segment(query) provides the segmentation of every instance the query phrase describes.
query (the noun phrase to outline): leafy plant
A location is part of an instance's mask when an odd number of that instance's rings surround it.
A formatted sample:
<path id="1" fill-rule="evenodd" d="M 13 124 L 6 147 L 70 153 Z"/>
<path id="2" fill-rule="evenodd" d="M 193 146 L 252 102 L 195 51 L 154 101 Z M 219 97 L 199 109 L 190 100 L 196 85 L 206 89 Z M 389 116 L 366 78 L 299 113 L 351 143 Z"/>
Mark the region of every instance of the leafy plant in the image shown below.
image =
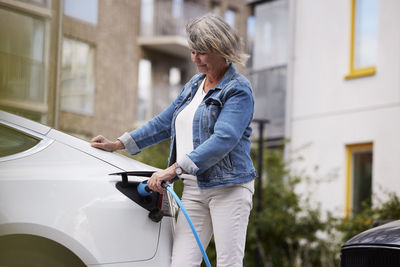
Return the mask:
<path id="1" fill-rule="evenodd" d="M 338 220 L 336 226 L 337 230 L 342 233 L 342 242 L 345 242 L 351 238 L 359 233 L 378 225 L 394 220 L 400 219 L 400 198 L 394 193 L 388 193 L 388 198 L 386 201 L 378 200 L 378 204 L 373 207 L 365 204 L 362 206 L 364 207 L 362 211 L 358 213 L 348 217 L 343 218 Z"/>
<path id="2" fill-rule="evenodd" d="M 296 192 L 295 187 L 306 180 L 296 176 L 292 176 L 287 166 L 284 162 L 282 150 L 265 150 L 263 162 L 264 166 L 266 179 L 263 181 L 264 185 L 262 189 L 262 209 L 259 213 L 254 208 L 251 214 L 248 230 L 248 235 L 246 247 L 245 266 L 256 266 L 256 260 L 254 255 L 258 252 L 260 256 L 259 261 L 262 266 L 337 266 L 337 260 L 331 250 L 331 245 L 328 239 L 324 238 L 329 232 L 329 223 L 321 219 L 321 212 L 319 208 L 313 208 L 308 202 L 308 198 L 303 198 Z M 254 151 L 255 156 L 258 151 Z"/>

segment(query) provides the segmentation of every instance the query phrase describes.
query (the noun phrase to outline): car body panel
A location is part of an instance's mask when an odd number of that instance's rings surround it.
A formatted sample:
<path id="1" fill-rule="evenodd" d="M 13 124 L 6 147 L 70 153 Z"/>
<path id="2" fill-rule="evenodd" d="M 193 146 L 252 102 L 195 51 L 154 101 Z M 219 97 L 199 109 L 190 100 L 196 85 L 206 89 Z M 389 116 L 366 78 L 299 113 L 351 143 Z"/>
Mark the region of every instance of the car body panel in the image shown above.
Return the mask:
<path id="1" fill-rule="evenodd" d="M 19 125 L 36 132 L 45 136 L 50 130 L 52 128 L 44 125 L 30 120 L 13 114 L 8 113 L 4 111 L 0 110 L 0 119 L 12 123 L 16 125 Z"/>
<path id="2" fill-rule="evenodd" d="M 398 220 L 367 230 L 355 236 L 349 240 L 341 247 L 340 256 L 340 267 L 363 267 L 378 266 L 395 267 L 400 266 L 400 220 Z M 379 221 L 375 223 L 380 223 Z"/>
<path id="3" fill-rule="evenodd" d="M 18 128 L 25 127 L 31 131 L 39 130 L 38 134 L 44 134 L 51 141 L 45 148 L 27 155 L 0 162 L 0 235 L 21 234 L 32 234 L 48 238 L 61 244 L 72 251 L 88 265 L 99 265 L 110 264 L 114 266 L 144 266 L 148 263 L 159 265 L 157 261 L 163 261 L 163 266 L 169 266 L 172 244 L 173 218 L 165 217 L 159 224 L 148 219 L 148 211 L 121 193 L 115 186 L 120 177 L 108 174 L 128 170 L 156 170 L 154 168 L 116 153 L 105 152 L 91 147 L 89 143 L 55 130 L 37 126 L 33 121 L 25 125 L 26 119 L 18 120 L 12 114 L 10 121 L 4 112 L 0 112 L 0 119 L 12 123 L 22 123 Z M 145 177 L 129 177 L 130 180 L 143 181 Z"/>
<path id="4" fill-rule="evenodd" d="M 107 162 L 108 163 L 117 166 L 123 170 L 127 171 L 130 170 L 158 170 L 151 166 L 145 164 L 138 161 L 133 160 L 125 156 L 121 155 L 117 153 L 112 153 L 91 147 L 89 143 L 85 141 L 75 137 L 66 134 L 52 128 L 47 135 L 47 137 L 74 148 L 79 150 L 92 156 Z"/>
<path id="5" fill-rule="evenodd" d="M 346 242 L 343 246 L 343 248 L 350 246 L 370 245 L 369 246 L 375 245 L 396 246 L 400 247 L 400 219 L 368 230 L 361 233 L 355 236 Z"/>

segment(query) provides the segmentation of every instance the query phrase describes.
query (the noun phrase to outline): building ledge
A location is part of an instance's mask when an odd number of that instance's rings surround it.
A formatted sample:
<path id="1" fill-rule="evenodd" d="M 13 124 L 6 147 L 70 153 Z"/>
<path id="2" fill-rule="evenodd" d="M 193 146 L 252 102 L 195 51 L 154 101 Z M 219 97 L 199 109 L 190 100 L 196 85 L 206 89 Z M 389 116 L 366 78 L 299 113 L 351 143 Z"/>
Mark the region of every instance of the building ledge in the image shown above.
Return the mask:
<path id="1" fill-rule="evenodd" d="M 20 1 L 14 0 L 0 0 L 0 5 L 8 7 L 14 9 L 24 12 L 28 12 L 30 14 L 34 14 L 43 17 L 51 19 L 53 15 L 51 10 L 50 9 L 46 7 L 42 7 L 32 4 L 28 3 L 24 3 Z"/>
<path id="2" fill-rule="evenodd" d="M 48 110 L 48 108 L 46 104 L 40 103 L 24 100 L 0 99 L 0 106 L 19 109 L 29 111 L 45 114 Z"/>
<path id="3" fill-rule="evenodd" d="M 190 53 L 187 41 L 184 37 L 180 36 L 139 36 L 138 39 L 138 43 L 141 47 L 154 50 L 171 55 L 182 58 L 186 59 L 190 58 Z"/>

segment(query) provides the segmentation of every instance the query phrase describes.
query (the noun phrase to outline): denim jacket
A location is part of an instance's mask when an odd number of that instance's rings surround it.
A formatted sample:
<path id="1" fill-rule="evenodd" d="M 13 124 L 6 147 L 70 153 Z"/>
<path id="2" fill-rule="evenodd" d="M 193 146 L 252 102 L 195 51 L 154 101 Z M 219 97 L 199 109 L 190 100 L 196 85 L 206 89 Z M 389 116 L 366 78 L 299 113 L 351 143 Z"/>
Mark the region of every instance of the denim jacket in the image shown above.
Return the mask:
<path id="1" fill-rule="evenodd" d="M 253 180 L 257 175 L 250 156 L 250 135 L 252 131 L 250 125 L 254 110 L 254 101 L 250 83 L 245 77 L 237 73 L 231 62 L 229 67 L 217 86 L 209 90 L 195 113 L 193 121 L 193 144 L 194 150 L 178 161 L 179 165 L 188 173 L 196 176 L 199 188 L 208 188 L 240 184 Z M 197 74 L 187 83 L 177 97 L 164 111 L 141 127 L 123 135 L 119 138 L 124 144 L 127 151 L 133 155 L 138 153 L 144 148 L 150 146 L 171 137 L 171 146 L 169 158 L 169 165 L 173 164 L 176 160 L 175 133 L 175 120 L 180 111 L 186 107 L 193 98 L 205 74 Z"/>

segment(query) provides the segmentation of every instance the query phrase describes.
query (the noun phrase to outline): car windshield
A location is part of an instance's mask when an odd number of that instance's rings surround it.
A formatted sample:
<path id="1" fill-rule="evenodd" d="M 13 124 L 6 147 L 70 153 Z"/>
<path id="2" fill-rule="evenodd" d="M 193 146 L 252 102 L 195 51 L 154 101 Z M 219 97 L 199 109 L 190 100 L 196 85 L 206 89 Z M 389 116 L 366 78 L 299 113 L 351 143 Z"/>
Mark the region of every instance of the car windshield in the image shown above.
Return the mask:
<path id="1" fill-rule="evenodd" d="M 0 123 L 0 157 L 3 157 L 19 153 L 27 150 L 33 147 L 38 144 L 41 140 L 40 139 L 27 134 L 7 126 Z"/>

